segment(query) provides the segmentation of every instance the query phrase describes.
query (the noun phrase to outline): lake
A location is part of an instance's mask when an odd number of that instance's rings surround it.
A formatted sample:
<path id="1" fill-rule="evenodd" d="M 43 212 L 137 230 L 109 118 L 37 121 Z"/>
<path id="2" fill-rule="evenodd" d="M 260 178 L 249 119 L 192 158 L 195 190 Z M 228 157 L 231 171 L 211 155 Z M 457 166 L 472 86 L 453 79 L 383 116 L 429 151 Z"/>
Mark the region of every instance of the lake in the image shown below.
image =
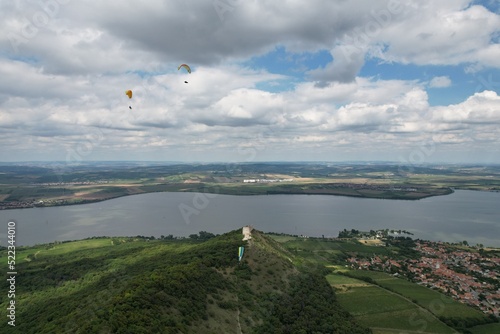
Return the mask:
<path id="1" fill-rule="evenodd" d="M 500 193 L 459 190 L 450 195 L 427 198 L 415 201 L 371 199 L 322 195 L 287 195 L 237 196 L 191 193 L 152 193 L 123 197 L 102 202 L 82 205 L 10 210 L 0 210 L 0 245 L 7 246 L 7 223 L 11 220 L 16 221 L 16 242 L 18 246 L 79 239 L 95 236 L 132 236 L 141 235 L 158 237 L 162 235 L 186 236 L 203 230 L 217 234 L 227 232 L 249 224 L 265 232 L 277 232 L 313 236 L 337 236 L 340 230 L 353 228 L 366 231 L 372 229 L 403 229 L 414 233 L 416 237 L 429 240 L 454 242 L 466 240 L 471 244 L 481 243 L 487 246 L 500 247 Z"/>

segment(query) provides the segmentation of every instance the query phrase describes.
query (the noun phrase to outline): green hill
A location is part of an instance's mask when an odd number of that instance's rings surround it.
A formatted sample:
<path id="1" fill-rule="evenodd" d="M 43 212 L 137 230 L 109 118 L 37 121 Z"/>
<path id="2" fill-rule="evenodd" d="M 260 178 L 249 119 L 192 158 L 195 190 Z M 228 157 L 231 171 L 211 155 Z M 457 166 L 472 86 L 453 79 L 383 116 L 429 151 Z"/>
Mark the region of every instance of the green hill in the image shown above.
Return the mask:
<path id="1" fill-rule="evenodd" d="M 16 252 L 16 264 L 15 299 L 7 299 L 7 293 L 0 294 L 0 307 L 5 313 L 10 300 L 15 300 L 15 327 L 8 325 L 8 317 L 4 317 L 0 332 L 19 333 L 278 333 L 370 333 L 369 329 L 360 325 L 338 304 L 334 291 L 325 278 L 324 266 L 297 267 L 293 264 L 294 256 L 277 242 L 258 231 L 252 231 L 252 240 L 242 241 L 241 229 L 206 240 L 207 234 L 200 233 L 200 238 L 160 240 L 148 240 L 144 238 L 101 238 L 24 248 L 20 246 Z M 239 246 L 246 246 L 243 260 L 238 262 L 237 251 Z M 1 291 L 9 291 L 9 282 L 2 280 Z M 6 253 L 0 260 L 6 263 Z"/>

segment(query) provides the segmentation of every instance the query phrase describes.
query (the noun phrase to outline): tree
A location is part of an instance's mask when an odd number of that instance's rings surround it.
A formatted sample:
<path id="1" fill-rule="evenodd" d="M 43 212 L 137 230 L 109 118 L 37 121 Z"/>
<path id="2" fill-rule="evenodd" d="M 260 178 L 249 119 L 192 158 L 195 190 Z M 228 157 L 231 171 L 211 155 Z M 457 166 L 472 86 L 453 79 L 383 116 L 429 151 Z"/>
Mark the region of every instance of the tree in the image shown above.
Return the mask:
<path id="1" fill-rule="evenodd" d="M 204 231 L 200 231 L 199 234 L 199 239 L 203 240 L 207 240 L 212 238 L 216 236 L 212 233 Z"/>

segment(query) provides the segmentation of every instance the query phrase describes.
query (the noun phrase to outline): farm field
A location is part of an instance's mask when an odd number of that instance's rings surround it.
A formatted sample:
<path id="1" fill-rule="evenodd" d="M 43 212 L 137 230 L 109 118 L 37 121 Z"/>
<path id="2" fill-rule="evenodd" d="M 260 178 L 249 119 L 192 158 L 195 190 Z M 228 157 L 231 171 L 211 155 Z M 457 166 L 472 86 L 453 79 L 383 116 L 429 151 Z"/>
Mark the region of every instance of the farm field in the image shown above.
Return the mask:
<path id="1" fill-rule="evenodd" d="M 378 243 L 371 243 L 367 244 L 361 243 L 355 240 L 336 240 L 317 238 L 306 238 L 300 237 L 282 236 L 274 234 L 269 234 L 269 236 L 282 244 L 289 251 L 296 255 L 296 262 L 309 262 L 329 267 L 343 262 L 346 258 L 346 254 L 352 252 L 371 254 L 387 255 L 392 254 L 398 250 L 394 246 L 384 247 L 378 246 Z"/>
<path id="2" fill-rule="evenodd" d="M 471 334 L 496 334 L 500 333 L 500 323 L 491 323 L 493 324 L 489 324 L 476 326 L 470 329 Z"/>
<path id="3" fill-rule="evenodd" d="M 298 237 L 294 239 L 289 238 L 284 244 L 285 247 L 291 250 L 310 252 L 332 251 L 349 252 L 355 252 L 375 254 L 389 254 L 395 249 L 391 247 L 378 247 L 379 242 L 373 242 L 365 244 L 355 240 L 339 240 L 337 239 L 333 240 L 314 238 L 302 238 Z M 274 234 L 270 236 L 274 238 Z"/>
<path id="4" fill-rule="evenodd" d="M 342 306 L 347 310 L 362 324 L 371 328 L 374 333 L 399 333 L 402 331 L 410 333 L 414 332 L 429 333 L 454 333 L 455 331 L 435 317 L 428 311 L 403 297 L 375 285 L 369 284 L 363 281 L 341 275 L 331 274 L 326 277 L 329 282 L 336 290 L 337 299 Z"/>
<path id="5" fill-rule="evenodd" d="M 347 272 L 348 276 L 361 277 L 366 277 L 370 278 L 380 286 L 390 291 L 392 291 L 410 300 L 431 312 L 436 316 L 448 318 L 457 318 L 466 319 L 464 318 L 480 319 L 484 317 L 483 313 L 473 308 L 452 299 L 439 292 L 435 291 L 423 286 L 398 278 L 396 278 L 388 274 L 380 272 L 356 270 Z"/>

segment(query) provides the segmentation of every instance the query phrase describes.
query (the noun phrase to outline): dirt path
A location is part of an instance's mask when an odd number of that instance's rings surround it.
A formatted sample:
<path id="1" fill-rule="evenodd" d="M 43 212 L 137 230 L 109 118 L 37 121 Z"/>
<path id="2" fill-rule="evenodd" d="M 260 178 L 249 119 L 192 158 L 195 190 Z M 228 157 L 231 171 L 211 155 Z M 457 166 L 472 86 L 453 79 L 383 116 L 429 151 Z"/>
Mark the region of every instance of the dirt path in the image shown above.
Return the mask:
<path id="1" fill-rule="evenodd" d="M 238 307 L 237 314 L 237 321 L 238 325 L 237 330 L 237 334 L 242 334 L 242 332 L 240 320 L 240 311 Z"/>

